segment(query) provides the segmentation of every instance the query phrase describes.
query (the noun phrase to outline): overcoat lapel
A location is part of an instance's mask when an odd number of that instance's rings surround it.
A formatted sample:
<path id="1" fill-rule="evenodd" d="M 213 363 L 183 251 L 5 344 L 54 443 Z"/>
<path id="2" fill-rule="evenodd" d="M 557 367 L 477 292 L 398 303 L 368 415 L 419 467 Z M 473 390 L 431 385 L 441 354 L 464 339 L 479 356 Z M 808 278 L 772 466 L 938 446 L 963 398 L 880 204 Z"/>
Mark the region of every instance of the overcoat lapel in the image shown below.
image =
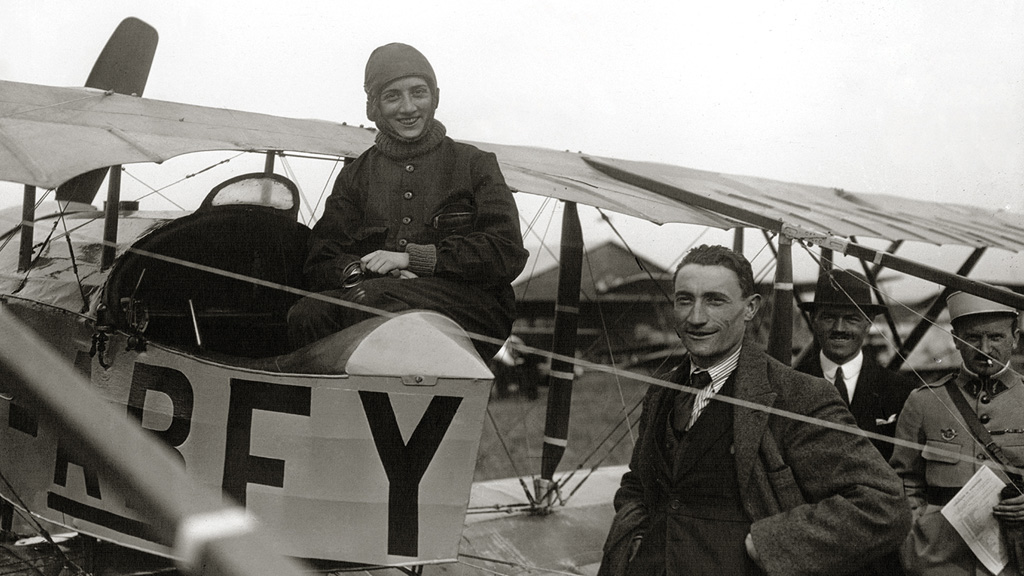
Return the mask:
<path id="1" fill-rule="evenodd" d="M 762 437 L 767 431 L 769 415 L 766 411 L 738 404 L 734 408 L 734 442 L 737 477 L 741 492 L 745 492 L 751 479 L 753 466 L 757 459 Z M 777 396 L 768 381 L 767 358 L 752 339 L 748 337 L 744 341 L 736 372 L 735 397 L 739 400 L 758 406 L 773 406 Z"/>

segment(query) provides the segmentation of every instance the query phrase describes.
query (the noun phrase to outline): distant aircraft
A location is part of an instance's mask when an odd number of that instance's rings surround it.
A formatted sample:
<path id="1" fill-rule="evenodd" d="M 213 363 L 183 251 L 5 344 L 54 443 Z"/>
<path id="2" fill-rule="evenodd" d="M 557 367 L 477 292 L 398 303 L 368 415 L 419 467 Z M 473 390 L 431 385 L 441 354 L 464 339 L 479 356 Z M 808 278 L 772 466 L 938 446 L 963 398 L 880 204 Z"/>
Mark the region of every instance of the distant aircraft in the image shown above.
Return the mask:
<path id="1" fill-rule="evenodd" d="M 580 510 L 562 515 L 578 532 L 524 514 L 556 510 L 560 486 L 554 476 L 567 441 L 575 330 L 583 249 L 577 202 L 657 222 L 679 222 L 728 229 L 756 228 L 779 238 L 771 353 L 786 362 L 791 354 L 792 302 L 791 244 L 795 241 L 862 258 L 873 281 L 883 266 L 1024 309 L 1024 296 L 965 278 L 973 261 L 988 247 L 1024 251 L 1024 227 L 1018 219 L 985 208 L 943 204 L 528 147 L 473 143 L 496 154 L 511 188 L 564 201 L 559 311 L 556 316 L 542 471 L 521 512 L 466 522 L 471 491 L 500 490 L 493 484 L 473 486 L 473 471 L 493 375 L 472 347 L 472 335 L 437 313 L 415 312 L 368 321 L 294 352 L 286 347 L 284 315 L 302 291 L 301 266 L 308 227 L 297 220 L 301 199 L 294 181 L 274 172 L 276 158 L 299 153 L 337 162 L 356 157 L 373 144 L 373 131 L 331 122 L 293 119 L 141 98 L 157 36 L 147 24 L 130 18 L 116 31 L 84 88 L 62 88 L 0 81 L 0 180 L 25 184 L 24 207 L 7 215 L 0 261 L 0 317 L 16 318 L 52 345 L 101 397 L 171 447 L 192 479 L 240 504 L 280 539 L 278 552 L 323 566 L 397 567 L 409 573 L 457 561 L 468 547 L 493 564 L 500 550 L 522 564 L 554 560 L 592 571 L 621 469 L 600 472 L 580 497 Z M 182 556 L 172 534 L 140 513 L 147 488 L 110 482 L 106 463 L 88 457 L 49 420 L 62 417 L 60 405 L 45 413 L 28 398 L 34 383 L 0 381 L 0 495 L 17 511 L 129 548 L 171 558 Z M 185 153 L 231 149 L 265 154 L 265 171 L 230 178 L 212 189 L 195 212 L 147 212 L 119 197 L 122 164 L 165 161 Z M 893 255 L 903 240 L 972 246 L 977 252 L 955 275 Z M 851 240 L 861 236 L 892 241 L 890 252 L 870 249 Z M 111 166 L 105 211 L 91 206 Z M 55 191 L 54 201 L 37 204 L 36 187 Z M 903 357 L 914 347 L 910 338 L 900 346 Z"/>

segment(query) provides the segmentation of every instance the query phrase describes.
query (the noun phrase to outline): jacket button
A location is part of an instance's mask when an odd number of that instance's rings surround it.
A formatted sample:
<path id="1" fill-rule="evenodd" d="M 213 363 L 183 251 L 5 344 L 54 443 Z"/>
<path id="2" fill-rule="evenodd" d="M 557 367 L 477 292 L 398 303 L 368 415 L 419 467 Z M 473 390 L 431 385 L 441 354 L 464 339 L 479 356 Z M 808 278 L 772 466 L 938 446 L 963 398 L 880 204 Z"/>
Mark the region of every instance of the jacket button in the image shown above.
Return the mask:
<path id="1" fill-rule="evenodd" d="M 410 164 L 405 166 L 405 170 L 410 173 L 413 172 L 414 172 L 415 168 L 412 164 Z"/>
<path id="2" fill-rule="evenodd" d="M 991 418 L 989 414 L 981 414 L 979 418 L 980 422 L 984 424 L 984 423 L 988 423 L 991 419 Z"/>
<path id="3" fill-rule="evenodd" d="M 398 245 L 401 247 L 405 247 L 408 243 L 409 242 L 405 239 L 401 239 L 398 241 Z"/>
<path id="4" fill-rule="evenodd" d="M 986 394 L 982 394 L 979 399 L 981 403 L 986 404 L 988 404 L 991 400 L 990 396 Z"/>
<path id="5" fill-rule="evenodd" d="M 672 499 L 669 504 L 669 507 L 673 510 L 678 510 L 681 508 L 681 504 L 679 500 L 677 499 Z"/>
<path id="6" fill-rule="evenodd" d="M 408 191 L 404 193 L 403 196 L 406 200 L 412 199 L 413 195 L 414 194 L 410 191 Z"/>
<path id="7" fill-rule="evenodd" d="M 411 217 L 403 217 L 402 222 L 404 223 L 402 224 L 407 224 L 411 223 Z"/>

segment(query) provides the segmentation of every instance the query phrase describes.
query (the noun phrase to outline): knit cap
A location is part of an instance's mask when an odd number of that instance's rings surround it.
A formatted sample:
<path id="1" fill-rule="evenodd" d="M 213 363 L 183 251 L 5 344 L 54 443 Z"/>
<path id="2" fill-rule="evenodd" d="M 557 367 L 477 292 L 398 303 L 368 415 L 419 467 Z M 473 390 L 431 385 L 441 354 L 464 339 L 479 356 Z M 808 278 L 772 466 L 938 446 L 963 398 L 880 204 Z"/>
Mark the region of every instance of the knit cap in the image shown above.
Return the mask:
<path id="1" fill-rule="evenodd" d="M 367 116 L 371 121 L 378 122 L 379 116 L 376 101 L 384 87 L 398 79 L 409 76 L 415 76 L 424 78 L 434 96 L 435 107 L 437 100 L 437 86 L 435 74 L 428 60 L 414 47 L 400 43 L 391 43 L 376 48 L 371 54 L 365 67 L 364 88 L 367 95 Z"/>

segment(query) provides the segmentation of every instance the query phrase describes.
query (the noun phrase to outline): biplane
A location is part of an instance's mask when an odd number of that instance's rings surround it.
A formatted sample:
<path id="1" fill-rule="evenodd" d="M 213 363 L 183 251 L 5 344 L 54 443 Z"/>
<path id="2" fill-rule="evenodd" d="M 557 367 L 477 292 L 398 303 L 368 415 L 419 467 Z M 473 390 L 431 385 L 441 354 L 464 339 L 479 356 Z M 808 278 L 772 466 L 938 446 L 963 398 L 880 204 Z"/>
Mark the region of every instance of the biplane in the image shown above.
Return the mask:
<path id="1" fill-rule="evenodd" d="M 508 183 L 516 192 L 549 197 L 563 202 L 559 295 L 551 351 L 530 350 L 551 357 L 542 471 L 533 487 L 520 480 L 473 485 L 472 478 L 493 375 L 467 333 L 443 316 L 429 311 L 380 316 L 296 351 L 287 348 L 284 321 L 289 306 L 304 293 L 300 270 L 308 227 L 297 219 L 302 198 L 293 179 L 275 172 L 276 160 L 299 154 L 337 163 L 357 156 L 374 143 L 372 130 L 338 123 L 293 119 L 142 98 L 156 40 L 155 30 L 131 18 L 115 32 L 84 88 L 64 88 L 0 81 L 0 180 L 24 184 L 23 207 L 6 213 L 0 257 L 0 359 L 0 464 L 4 530 L 42 521 L 196 569 L 198 547 L 249 532 L 253 517 L 273 534 L 272 551 L 328 572 L 352 568 L 473 573 L 478 569 L 458 559 L 473 558 L 486 569 L 543 567 L 590 574 L 596 567 L 621 467 L 598 471 L 570 507 L 561 505 L 567 487 L 555 478 L 568 436 L 574 366 L 614 371 L 573 356 L 584 247 L 576 205 L 586 205 L 659 223 L 674 222 L 726 229 L 761 229 L 778 258 L 769 351 L 785 361 L 792 355 L 792 251 L 795 244 L 860 258 L 873 282 L 884 267 L 1024 309 L 1024 296 L 965 277 L 987 247 L 1024 252 L 1024 224 L 1012 214 L 976 207 L 934 203 L 554 150 L 473 142 L 496 154 Z M 231 150 L 264 155 L 264 170 L 232 177 L 212 187 L 195 211 L 149 211 L 120 197 L 121 165 L 161 162 L 192 152 Z M 894 255 L 906 241 L 969 246 L 975 251 L 955 274 Z M 182 463 L 190 481 L 213 498 L 163 486 L 181 500 L 195 499 L 188 513 L 153 516 L 152 476 L 179 474 Z M 236 505 L 195 530 L 181 526 L 226 503 Z M 917 330 L 895 345 L 904 359 L 920 337 Z M 859 236 L 890 241 L 889 250 L 877 250 L 855 241 Z M 148 452 L 147 437 L 129 430 L 146 429 L 168 450 Z M 924 329 L 940 315 L 940 296 L 919 323 Z M 104 209 L 92 206 L 104 180 L 109 184 Z M 467 520 L 467 508 L 486 505 L 493 511 Z M 658 380 L 630 372 L 629 377 L 657 385 Z M 497 501 L 511 496 L 516 504 L 502 508 Z M 121 468 L 143 469 L 142 479 Z"/>

